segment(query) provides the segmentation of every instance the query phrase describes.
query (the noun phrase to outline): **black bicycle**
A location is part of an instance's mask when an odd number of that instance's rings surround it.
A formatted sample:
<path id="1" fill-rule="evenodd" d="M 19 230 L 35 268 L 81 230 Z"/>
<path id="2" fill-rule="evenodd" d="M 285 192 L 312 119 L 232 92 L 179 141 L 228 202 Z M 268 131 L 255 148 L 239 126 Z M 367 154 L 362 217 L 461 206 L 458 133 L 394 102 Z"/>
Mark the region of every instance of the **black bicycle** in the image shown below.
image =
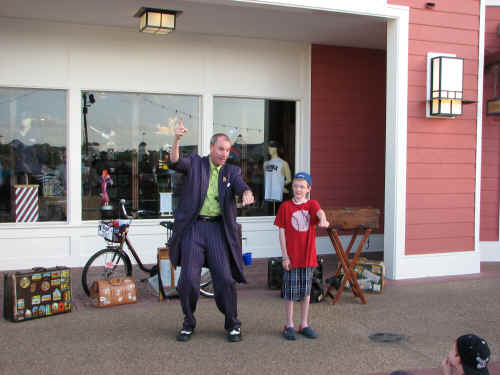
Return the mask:
<path id="1" fill-rule="evenodd" d="M 130 258 L 125 249 L 125 244 L 132 255 L 140 269 L 151 277 L 158 276 L 159 286 L 159 291 L 165 299 L 166 297 L 165 288 L 159 270 L 158 263 L 149 268 L 143 264 L 139 256 L 133 246 L 128 235 L 131 224 L 134 218 L 143 212 L 137 210 L 133 216 L 129 216 L 125 208 L 125 200 L 121 198 L 120 203 L 121 210 L 119 216 L 125 218 L 117 220 L 103 220 L 99 222 L 98 234 L 104 238 L 106 242 L 106 248 L 100 250 L 93 254 L 86 263 L 82 272 L 82 287 L 88 296 L 90 288 L 94 281 L 119 277 L 132 276 L 132 263 Z M 203 267 L 202 272 L 200 286 L 200 294 L 207 297 L 214 297 L 214 292 L 211 275 L 209 269 Z M 167 230 L 167 241 L 172 236 L 173 225 L 173 221 L 163 221 L 159 223 Z"/>

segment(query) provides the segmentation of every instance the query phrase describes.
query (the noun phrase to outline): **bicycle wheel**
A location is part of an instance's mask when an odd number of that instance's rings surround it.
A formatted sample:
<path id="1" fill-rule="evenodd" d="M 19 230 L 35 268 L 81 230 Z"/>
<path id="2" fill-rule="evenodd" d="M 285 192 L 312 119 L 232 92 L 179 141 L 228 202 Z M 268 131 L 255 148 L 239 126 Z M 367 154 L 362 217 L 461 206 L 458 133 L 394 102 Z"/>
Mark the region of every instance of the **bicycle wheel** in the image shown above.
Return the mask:
<path id="1" fill-rule="evenodd" d="M 202 296 L 209 297 L 214 297 L 214 292 L 212 280 L 210 270 L 206 268 L 203 268 L 202 271 L 200 285 L 200 293 Z"/>
<path id="2" fill-rule="evenodd" d="M 88 260 L 83 269 L 82 274 L 82 286 L 86 294 L 89 295 L 89 290 L 93 282 L 95 281 L 117 277 L 132 276 L 132 268 L 130 260 L 126 254 L 120 252 L 119 249 L 112 249 L 106 248 L 97 252 Z"/>

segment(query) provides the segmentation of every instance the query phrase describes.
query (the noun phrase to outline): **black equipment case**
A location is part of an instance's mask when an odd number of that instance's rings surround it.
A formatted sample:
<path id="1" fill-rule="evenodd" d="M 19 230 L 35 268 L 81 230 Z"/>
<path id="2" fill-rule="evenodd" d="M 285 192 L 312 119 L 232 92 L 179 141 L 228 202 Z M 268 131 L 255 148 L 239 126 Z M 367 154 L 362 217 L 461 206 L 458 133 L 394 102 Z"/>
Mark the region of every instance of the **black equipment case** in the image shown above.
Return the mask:
<path id="1" fill-rule="evenodd" d="M 52 268 L 35 268 L 31 271 L 25 272 L 6 273 L 4 276 L 4 318 L 15 322 L 48 316 L 68 312 L 72 310 L 71 292 L 70 268 L 64 267 L 56 267 Z"/>
<path id="2" fill-rule="evenodd" d="M 274 257 L 268 259 L 268 277 L 267 284 L 269 289 L 277 289 L 281 290 L 283 281 L 282 257 Z M 320 302 L 323 298 L 323 267 L 324 259 L 318 255 L 317 259 L 318 265 L 313 274 L 310 303 Z"/>

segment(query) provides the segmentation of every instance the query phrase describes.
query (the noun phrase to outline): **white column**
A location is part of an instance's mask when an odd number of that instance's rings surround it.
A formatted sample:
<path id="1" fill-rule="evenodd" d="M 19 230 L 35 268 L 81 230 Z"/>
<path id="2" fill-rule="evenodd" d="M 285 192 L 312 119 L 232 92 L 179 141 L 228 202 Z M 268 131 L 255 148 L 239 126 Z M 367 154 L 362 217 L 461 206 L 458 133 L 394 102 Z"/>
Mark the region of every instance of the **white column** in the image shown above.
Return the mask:
<path id="1" fill-rule="evenodd" d="M 408 39 L 409 17 L 408 12 L 401 12 L 399 17 L 389 20 L 387 24 L 387 83 L 386 126 L 385 196 L 384 259 L 387 277 L 393 279 L 398 278 L 398 261 L 405 256 L 406 180 L 407 152 L 407 104 L 408 82 Z"/>

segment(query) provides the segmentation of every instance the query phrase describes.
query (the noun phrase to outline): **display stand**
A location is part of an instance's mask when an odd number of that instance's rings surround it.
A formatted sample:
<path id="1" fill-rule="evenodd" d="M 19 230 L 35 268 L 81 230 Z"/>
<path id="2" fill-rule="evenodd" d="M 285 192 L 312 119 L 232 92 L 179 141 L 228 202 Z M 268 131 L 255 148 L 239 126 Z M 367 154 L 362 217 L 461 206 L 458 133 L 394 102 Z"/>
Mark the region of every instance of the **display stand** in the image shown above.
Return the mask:
<path id="1" fill-rule="evenodd" d="M 359 285 L 354 267 L 359 259 L 362 250 L 369 236 L 373 230 L 378 229 L 380 217 L 380 210 L 372 208 L 343 208 L 341 209 L 326 209 L 325 212 L 330 225 L 327 231 L 340 263 L 338 264 L 335 277 L 338 277 L 343 269 L 344 276 L 335 296 L 331 294 L 335 286 L 329 286 L 325 294 L 333 297 L 332 304 L 336 304 L 342 294 L 347 282 L 350 283 L 354 296 L 360 298 L 363 304 L 367 304 L 366 299 Z M 339 231 L 349 233 L 353 233 L 347 249 L 344 249 L 339 237 Z M 364 234 L 354 254 L 352 260 L 349 259 L 349 254 L 353 247 L 356 239 L 359 234 Z"/>

